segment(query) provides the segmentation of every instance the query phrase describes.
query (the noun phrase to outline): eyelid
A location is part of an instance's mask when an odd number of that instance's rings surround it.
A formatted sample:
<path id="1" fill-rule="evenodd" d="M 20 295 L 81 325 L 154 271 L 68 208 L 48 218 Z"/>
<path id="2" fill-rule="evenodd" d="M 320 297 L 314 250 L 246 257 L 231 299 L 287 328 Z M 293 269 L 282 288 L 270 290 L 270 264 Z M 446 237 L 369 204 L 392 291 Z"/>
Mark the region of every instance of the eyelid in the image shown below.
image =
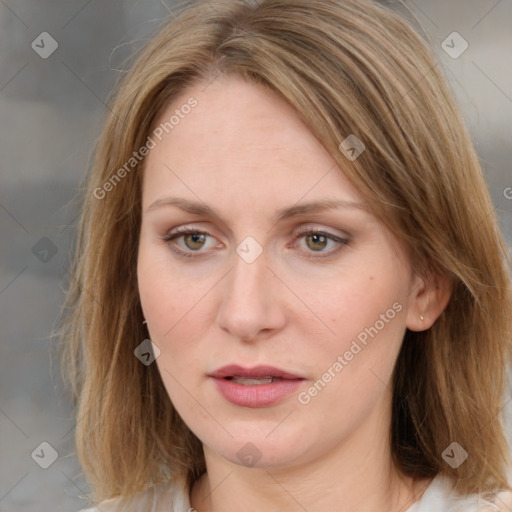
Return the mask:
<path id="1" fill-rule="evenodd" d="M 326 227 L 324 228 L 320 227 L 316 224 L 311 223 L 306 225 L 302 225 L 297 229 L 296 233 L 299 235 L 310 233 L 319 233 L 324 234 L 331 237 L 339 239 L 349 239 L 353 237 L 347 232 L 343 232 L 340 234 L 333 233 L 332 230 L 335 228 Z"/>

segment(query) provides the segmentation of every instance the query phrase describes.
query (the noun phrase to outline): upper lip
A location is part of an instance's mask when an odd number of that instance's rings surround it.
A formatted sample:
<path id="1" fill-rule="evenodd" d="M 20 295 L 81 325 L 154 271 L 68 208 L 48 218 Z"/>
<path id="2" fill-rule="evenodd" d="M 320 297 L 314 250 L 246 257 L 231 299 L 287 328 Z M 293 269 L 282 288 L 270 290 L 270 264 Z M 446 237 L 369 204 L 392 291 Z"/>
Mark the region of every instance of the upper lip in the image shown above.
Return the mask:
<path id="1" fill-rule="evenodd" d="M 303 377 L 291 373 L 275 367 L 264 365 L 260 365 L 250 368 L 245 367 L 235 364 L 227 365 L 220 368 L 209 374 L 210 377 L 219 378 L 233 377 L 252 378 L 256 378 L 273 377 L 292 380 L 303 379 Z"/>

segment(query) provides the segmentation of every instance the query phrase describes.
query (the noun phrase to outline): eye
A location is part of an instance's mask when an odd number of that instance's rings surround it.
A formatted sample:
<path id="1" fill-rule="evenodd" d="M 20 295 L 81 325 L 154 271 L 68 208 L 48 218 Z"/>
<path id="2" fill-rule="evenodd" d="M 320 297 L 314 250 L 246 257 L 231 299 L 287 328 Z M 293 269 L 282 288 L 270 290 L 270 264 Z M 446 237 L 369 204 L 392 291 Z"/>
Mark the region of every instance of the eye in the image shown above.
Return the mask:
<path id="1" fill-rule="evenodd" d="M 220 246 L 215 243 L 215 238 L 208 233 L 200 230 L 195 230 L 188 227 L 178 228 L 161 238 L 172 250 L 179 255 L 189 257 L 197 257 L 205 255 L 210 251 L 207 250 Z M 295 240 L 305 241 L 305 244 L 292 243 L 292 248 L 301 245 L 305 252 L 310 253 L 310 258 L 320 258 L 332 256 L 349 243 L 349 238 L 342 238 L 331 233 L 310 229 L 299 234 Z M 312 255 L 316 253 L 319 255 Z"/>
<path id="2" fill-rule="evenodd" d="M 333 255 L 343 248 L 341 247 L 349 243 L 348 238 L 342 238 L 327 232 L 315 230 L 308 230 L 300 234 L 298 238 L 300 240 L 304 240 L 307 252 L 321 253 L 321 256 L 312 256 L 315 257 L 324 257 Z"/>
<path id="3" fill-rule="evenodd" d="M 306 245 L 314 251 L 320 251 L 324 249 L 328 245 L 329 239 L 325 235 L 317 233 L 306 235 Z"/>
<path id="4" fill-rule="evenodd" d="M 192 253 L 202 253 L 207 252 L 202 248 L 208 248 L 208 240 L 210 239 L 214 241 L 210 243 L 210 248 L 215 247 L 214 238 L 205 232 L 188 228 L 180 229 L 178 228 L 161 239 L 168 244 L 173 251 L 181 255 L 192 257 L 192 256 L 196 256 Z"/>
<path id="5" fill-rule="evenodd" d="M 184 242 L 187 247 L 192 250 L 196 250 L 200 249 L 204 246 L 206 239 L 206 235 L 202 233 L 192 233 L 183 235 L 182 236 Z"/>

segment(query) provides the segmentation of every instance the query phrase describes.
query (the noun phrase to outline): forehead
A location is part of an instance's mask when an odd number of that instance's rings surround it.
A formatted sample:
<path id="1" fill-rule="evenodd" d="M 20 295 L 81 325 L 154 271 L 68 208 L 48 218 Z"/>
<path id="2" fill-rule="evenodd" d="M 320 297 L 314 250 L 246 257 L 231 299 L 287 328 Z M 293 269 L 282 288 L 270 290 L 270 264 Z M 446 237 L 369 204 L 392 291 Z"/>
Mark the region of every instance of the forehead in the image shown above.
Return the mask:
<path id="1" fill-rule="evenodd" d="M 147 157 L 145 173 L 144 202 L 165 190 L 169 192 L 176 187 L 189 196 L 194 193 L 226 199 L 227 193 L 257 200 L 268 199 L 298 201 L 301 195 L 318 196 L 349 200 L 355 200 L 359 197 L 332 157 L 302 121 L 296 111 L 275 92 L 263 86 L 246 81 L 242 78 L 221 76 L 209 84 L 201 83 L 194 84 L 171 102 L 158 116 L 155 127 L 167 126 L 169 133 L 165 132 Z M 192 102 L 196 103 L 192 109 L 183 107 Z M 169 121 L 174 116 L 171 130 Z"/>

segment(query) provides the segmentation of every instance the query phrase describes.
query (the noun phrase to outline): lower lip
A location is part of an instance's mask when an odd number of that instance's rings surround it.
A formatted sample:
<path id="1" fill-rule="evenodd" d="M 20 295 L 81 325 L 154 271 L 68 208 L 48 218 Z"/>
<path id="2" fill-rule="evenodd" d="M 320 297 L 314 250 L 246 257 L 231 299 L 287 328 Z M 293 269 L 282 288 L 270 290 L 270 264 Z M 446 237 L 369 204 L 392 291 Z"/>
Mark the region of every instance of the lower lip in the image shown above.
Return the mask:
<path id="1" fill-rule="evenodd" d="M 303 379 L 284 379 L 273 383 L 254 385 L 246 385 L 235 383 L 229 380 L 221 378 L 214 378 L 217 388 L 223 397 L 228 401 L 236 405 L 253 408 L 258 408 L 270 406 L 279 402 L 296 391 Z"/>

